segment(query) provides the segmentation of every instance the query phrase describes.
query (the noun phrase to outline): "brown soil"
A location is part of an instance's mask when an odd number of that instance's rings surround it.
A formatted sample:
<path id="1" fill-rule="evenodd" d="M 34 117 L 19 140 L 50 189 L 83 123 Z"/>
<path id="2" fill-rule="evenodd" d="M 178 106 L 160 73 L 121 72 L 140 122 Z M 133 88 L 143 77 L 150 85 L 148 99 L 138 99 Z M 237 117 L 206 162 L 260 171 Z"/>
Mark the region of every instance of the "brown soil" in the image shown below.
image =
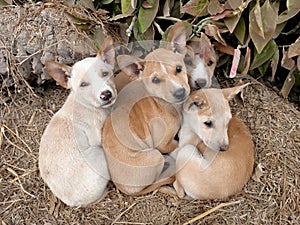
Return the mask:
<path id="1" fill-rule="evenodd" d="M 102 201 L 87 208 L 73 208 L 66 206 L 53 196 L 51 192 L 40 177 L 37 164 L 39 143 L 42 133 L 52 116 L 62 105 L 69 92 L 52 84 L 43 85 L 30 89 L 16 68 L 11 72 L 0 76 L 2 84 L 9 76 L 13 81 L 14 85 L 3 85 L 0 91 L 0 211 L 1 225 L 10 224 L 153 224 L 182 224 L 207 211 L 207 215 L 193 224 L 298 224 L 300 220 L 300 156 L 300 113 L 295 107 L 262 84 L 254 80 L 244 93 L 245 107 L 232 103 L 232 110 L 247 124 L 255 142 L 256 152 L 255 170 L 252 178 L 243 189 L 241 193 L 221 201 L 197 201 L 183 200 L 158 192 L 138 197 L 129 197 L 117 191 L 113 184 L 109 184 L 109 190 L 107 195 Z M 228 86 L 227 81 L 223 81 L 223 86 Z M 11 50 L 6 48 L 5 54 Z M 212 212 L 208 210 L 216 209 Z"/>

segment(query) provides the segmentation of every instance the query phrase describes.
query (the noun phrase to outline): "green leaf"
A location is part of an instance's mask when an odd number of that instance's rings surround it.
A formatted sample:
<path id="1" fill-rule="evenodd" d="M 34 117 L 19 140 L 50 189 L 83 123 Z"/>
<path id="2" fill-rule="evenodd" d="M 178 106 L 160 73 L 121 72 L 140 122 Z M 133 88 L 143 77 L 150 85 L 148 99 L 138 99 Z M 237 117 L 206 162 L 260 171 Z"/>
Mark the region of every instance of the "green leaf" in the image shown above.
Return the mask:
<path id="1" fill-rule="evenodd" d="M 264 4 L 261 8 L 259 6 L 259 0 L 257 5 L 252 9 L 249 15 L 250 22 L 249 29 L 249 33 L 258 53 L 262 53 L 261 52 L 267 44 L 272 38 L 276 28 L 277 14 L 276 10 L 270 5 L 269 0 L 266 0 Z M 262 23 L 262 27 L 261 27 L 260 26 L 260 18 Z M 262 32 L 264 33 L 261 33 L 261 29 L 262 28 Z M 259 11 L 258 8 L 260 8 L 261 9 Z M 259 14 L 260 11 L 260 16 Z"/>
<path id="2" fill-rule="evenodd" d="M 241 44 L 244 44 L 245 43 L 246 27 L 245 22 L 243 18 L 244 17 L 241 17 L 233 33 L 234 33 L 234 34 L 237 38 Z"/>
<path id="3" fill-rule="evenodd" d="M 136 23 L 133 29 L 134 36 L 135 38 L 138 42 L 140 46 L 144 49 L 149 52 L 152 50 L 154 37 L 155 31 L 153 25 L 150 25 L 149 29 L 148 29 L 143 33 L 140 31 L 138 26 L 137 23 Z"/>
<path id="4" fill-rule="evenodd" d="M 266 72 L 269 67 L 270 63 L 270 61 L 265 62 L 263 65 L 262 65 L 258 67 L 258 69 L 261 75 L 264 76 Z"/>
<path id="5" fill-rule="evenodd" d="M 287 21 L 279 24 L 277 24 L 275 31 L 273 35 L 273 39 L 275 39 L 280 35 L 282 31 L 285 27 L 287 23 Z"/>
<path id="6" fill-rule="evenodd" d="M 288 50 L 288 57 L 290 58 L 295 56 L 299 56 L 300 54 L 300 37 L 292 44 L 291 44 Z"/>
<path id="7" fill-rule="evenodd" d="M 282 23 L 297 15 L 299 13 L 300 9 L 300 1 L 298 0 L 287 0 L 286 2 L 287 10 L 281 13 L 278 18 L 277 23 L 278 24 Z"/>
<path id="8" fill-rule="evenodd" d="M 271 66 L 272 72 L 271 81 L 274 81 L 275 75 L 276 73 L 279 60 L 279 50 L 277 45 L 274 55 L 272 57 L 271 62 Z"/>
<path id="9" fill-rule="evenodd" d="M 100 2 L 104 5 L 109 4 L 114 1 L 112 0 L 103 0 Z"/>
<path id="10" fill-rule="evenodd" d="M 274 53 L 275 53 L 277 48 L 278 48 L 277 45 L 274 40 L 271 40 L 262 51 L 260 54 L 258 53 L 256 49 L 254 49 L 254 58 L 251 64 L 250 69 L 251 70 L 257 68 L 266 62 L 273 57 Z"/>
<path id="11" fill-rule="evenodd" d="M 137 0 L 131 1 L 125 0 L 121 0 L 121 6 L 122 14 L 132 14 L 133 12 L 136 8 Z"/>
<path id="12" fill-rule="evenodd" d="M 237 15 L 229 17 L 224 18 L 224 22 L 227 28 L 229 29 L 230 33 L 233 33 L 234 30 L 237 25 L 242 14 L 243 13 L 238 13 Z"/>
<path id="13" fill-rule="evenodd" d="M 141 7 L 139 10 L 138 19 L 139 24 L 141 33 L 144 33 L 151 25 L 153 21 L 156 16 L 158 9 L 159 5 L 159 1 L 157 0 L 149 0 L 149 3 L 153 5 L 153 7 L 151 8 L 145 8 Z"/>

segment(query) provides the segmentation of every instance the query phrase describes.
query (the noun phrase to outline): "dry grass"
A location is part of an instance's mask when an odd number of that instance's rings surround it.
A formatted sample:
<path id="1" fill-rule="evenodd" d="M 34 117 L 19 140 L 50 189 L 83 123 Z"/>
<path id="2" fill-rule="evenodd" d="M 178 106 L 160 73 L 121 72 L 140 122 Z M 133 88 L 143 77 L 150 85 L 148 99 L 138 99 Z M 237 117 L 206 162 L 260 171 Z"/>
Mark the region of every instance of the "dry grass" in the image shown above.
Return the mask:
<path id="1" fill-rule="evenodd" d="M 254 176 L 246 185 L 241 193 L 222 201 L 195 201 L 181 200 L 176 197 L 157 192 L 139 197 L 130 197 L 118 192 L 113 185 L 109 183 L 109 191 L 104 200 L 87 208 L 69 208 L 53 196 L 40 177 L 37 164 L 39 143 L 42 133 L 52 116 L 62 105 L 68 93 L 67 91 L 52 84 L 31 89 L 20 74 L 12 58 L 7 65 L 11 67 L 9 75 L 14 79 L 14 85 L 0 90 L 0 217 L 2 225 L 9 224 L 129 224 L 183 224 L 194 218 L 198 219 L 192 224 L 298 224 L 300 220 L 300 186 L 299 182 L 300 172 L 300 113 L 295 107 L 262 84 L 254 80 L 244 93 L 245 99 L 245 107 L 232 103 L 233 112 L 245 121 L 249 128 L 256 146 L 256 159 Z M 5 46 L 2 50 L 7 52 L 9 56 L 13 55 L 10 48 Z M 0 82 L 4 81 L 6 77 L 0 74 Z M 228 86 L 227 81 L 223 81 L 222 86 Z"/>
<path id="2" fill-rule="evenodd" d="M 67 95 L 67 91 L 53 85 L 34 89 L 36 96 L 27 92 L 26 86 L 19 88 L 19 93 L 13 93 L 8 98 L 6 89 L 1 91 L 1 104 L 0 143 L 1 147 L 0 182 L 0 213 L 2 220 L 2 224 L 182 224 L 207 211 L 209 212 L 200 216 L 195 224 L 296 224 L 300 221 L 299 204 L 299 187 L 300 163 L 299 159 L 300 125 L 300 113 L 292 105 L 258 82 L 252 80 L 253 84 L 245 91 L 245 107 L 233 104 L 233 111 L 246 122 L 253 136 L 256 148 L 256 170 L 255 175 L 247 184 L 241 193 L 223 201 L 193 201 L 183 200 L 157 192 L 142 197 L 130 197 L 118 192 L 112 184 L 109 185 L 109 191 L 107 196 L 103 201 L 87 208 L 71 208 L 66 206 L 54 197 L 39 176 L 37 164 L 39 142 L 43 131 L 52 116 L 62 105 Z"/>

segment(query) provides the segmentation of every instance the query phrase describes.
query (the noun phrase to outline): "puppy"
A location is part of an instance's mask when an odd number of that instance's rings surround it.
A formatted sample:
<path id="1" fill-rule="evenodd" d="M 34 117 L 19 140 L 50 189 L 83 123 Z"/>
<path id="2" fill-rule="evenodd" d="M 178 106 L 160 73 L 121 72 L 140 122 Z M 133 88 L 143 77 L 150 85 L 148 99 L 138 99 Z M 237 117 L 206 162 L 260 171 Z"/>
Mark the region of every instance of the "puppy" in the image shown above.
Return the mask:
<path id="1" fill-rule="evenodd" d="M 204 33 L 201 33 L 201 38 L 193 38 L 186 47 L 186 52 L 184 60 L 186 67 L 188 76 L 189 84 L 192 90 L 197 90 L 201 88 L 208 88 L 212 86 L 212 81 L 215 69 L 217 64 L 218 56 L 214 49 L 214 48 L 209 39 Z M 125 86 L 130 82 L 136 79 L 136 77 L 132 77 L 128 76 L 122 71 L 116 75 L 115 81 L 118 92 Z M 169 43 L 171 40 L 172 36 L 168 35 Z"/>
<path id="2" fill-rule="evenodd" d="M 175 173 L 175 162 L 173 162 L 173 167 L 169 157 L 163 155 L 163 153 L 168 153 L 177 148 L 178 144 L 174 138 L 180 127 L 180 116 L 173 104 L 179 105 L 185 101 L 189 94 L 190 90 L 184 62 L 186 37 L 185 32 L 185 28 L 182 23 L 178 23 L 172 33 L 170 42 L 167 48 L 158 48 L 147 55 L 143 60 L 129 55 L 121 55 L 117 57 L 118 65 L 124 73 L 129 76 L 134 77 L 135 81 L 131 82 L 122 89 L 115 104 L 115 108 L 105 123 L 103 129 L 103 145 L 109 168 L 112 180 L 120 191 L 130 195 L 137 195 L 144 194 L 153 190 L 161 184 L 173 182 L 173 178 L 167 179 Z"/>
<path id="3" fill-rule="evenodd" d="M 115 56 L 112 37 L 108 37 L 103 43 L 96 57 L 86 58 L 76 63 L 71 67 L 55 62 L 50 61 L 46 62 L 46 68 L 50 75 L 62 86 L 66 88 L 71 88 L 71 91 L 65 103 L 59 111 L 55 113 L 45 130 L 41 139 L 39 151 L 39 168 L 41 176 L 54 194 L 65 203 L 70 206 L 85 206 L 99 200 L 104 196 L 107 184 L 110 177 L 101 143 L 101 129 L 105 120 L 108 115 L 110 106 L 113 104 L 116 98 L 116 89 L 113 80 L 113 68 L 115 60 Z"/>
<path id="4" fill-rule="evenodd" d="M 197 90 L 201 88 L 209 88 L 212 84 L 212 80 L 216 66 L 218 58 L 218 56 L 213 47 L 208 37 L 202 32 L 200 38 L 193 38 L 189 43 L 187 47 L 188 51 L 185 57 L 185 62 L 189 79 L 189 84 L 193 90 Z"/>
<path id="5" fill-rule="evenodd" d="M 205 89 L 193 92 L 187 101 L 183 104 L 183 123 L 179 135 L 179 146 L 176 161 L 176 180 L 173 185 L 179 197 L 183 198 L 186 195 L 193 199 L 223 199 L 239 192 L 250 178 L 253 169 L 254 161 L 254 145 L 246 126 L 242 121 L 235 117 L 232 118 L 228 102 L 231 98 L 242 90 L 248 84 L 237 87 L 224 89 Z"/>

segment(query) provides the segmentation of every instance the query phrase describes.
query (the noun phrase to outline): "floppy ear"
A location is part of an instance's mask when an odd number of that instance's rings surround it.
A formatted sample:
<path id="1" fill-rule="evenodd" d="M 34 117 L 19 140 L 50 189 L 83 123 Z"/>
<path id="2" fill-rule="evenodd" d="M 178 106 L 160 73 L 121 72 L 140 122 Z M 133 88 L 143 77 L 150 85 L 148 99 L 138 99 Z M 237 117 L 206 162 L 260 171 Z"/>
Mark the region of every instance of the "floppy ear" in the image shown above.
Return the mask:
<path id="1" fill-rule="evenodd" d="M 174 51 L 172 52 L 177 52 L 183 55 L 187 54 L 186 53 L 186 29 L 184 23 L 185 22 L 180 21 L 175 24 L 173 28 L 168 35 L 167 41 L 168 39 L 168 44 L 167 49 Z"/>
<path id="2" fill-rule="evenodd" d="M 68 89 L 71 88 L 68 81 L 71 75 L 72 67 L 62 64 L 52 61 L 46 61 L 45 64 L 46 69 L 51 77 L 63 87 Z"/>
<path id="3" fill-rule="evenodd" d="M 187 112 L 188 111 L 192 111 L 196 110 L 203 109 L 205 108 L 207 104 L 205 100 L 199 96 L 195 95 L 196 96 L 190 96 L 186 102 L 185 102 L 183 106 L 183 110 Z"/>
<path id="4" fill-rule="evenodd" d="M 237 95 L 240 94 L 241 98 L 242 96 L 242 92 L 244 88 L 250 84 L 251 83 L 246 83 L 246 84 L 230 88 L 228 88 L 222 89 L 223 96 L 229 101 L 230 100 Z"/>
<path id="5" fill-rule="evenodd" d="M 104 61 L 104 62 L 109 64 L 114 67 L 115 61 L 115 56 L 114 45 L 112 37 L 108 36 L 104 41 L 101 46 L 98 52 L 96 57 L 97 57 Z"/>
<path id="6" fill-rule="evenodd" d="M 141 76 L 143 69 L 143 61 L 139 58 L 133 56 L 127 55 L 119 55 L 117 58 L 117 60 L 119 67 L 125 74 L 129 76 L 138 78 Z"/>

